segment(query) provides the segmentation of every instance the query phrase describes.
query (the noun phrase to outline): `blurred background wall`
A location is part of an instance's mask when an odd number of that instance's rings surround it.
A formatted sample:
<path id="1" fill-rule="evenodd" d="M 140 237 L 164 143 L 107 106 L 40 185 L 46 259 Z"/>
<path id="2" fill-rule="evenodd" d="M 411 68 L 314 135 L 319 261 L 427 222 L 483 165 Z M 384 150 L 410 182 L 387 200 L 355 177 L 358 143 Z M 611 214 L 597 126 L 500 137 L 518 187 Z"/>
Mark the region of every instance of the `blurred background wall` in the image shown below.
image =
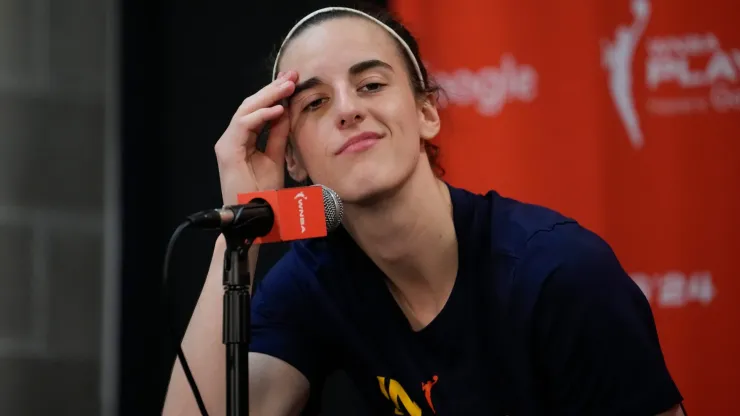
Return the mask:
<path id="1" fill-rule="evenodd" d="M 103 343 L 103 333 L 115 336 L 118 327 L 104 306 L 104 287 L 115 299 L 119 292 L 111 285 L 114 275 L 105 272 L 106 248 L 115 238 L 115 230 L 107 227 L 116 201 L 107 197 L 118 188 L 110 183 L 116 164 L 108 155 L 117 145 L 112 118 L 115 107 L 111 74 L 116 72 L 111 60 L 117 49 L 113 42 L 113 2 L 97 0 L 1 0 L 0 5 L 0 414 L 28 415 L 37 414 L 101 414 L 102 370 L 117 368 L 114 357 L 102 351 L 113 351 L 113 336 Z M 115 306 L 116 300 L 107 297 L 108 305 Z"/>

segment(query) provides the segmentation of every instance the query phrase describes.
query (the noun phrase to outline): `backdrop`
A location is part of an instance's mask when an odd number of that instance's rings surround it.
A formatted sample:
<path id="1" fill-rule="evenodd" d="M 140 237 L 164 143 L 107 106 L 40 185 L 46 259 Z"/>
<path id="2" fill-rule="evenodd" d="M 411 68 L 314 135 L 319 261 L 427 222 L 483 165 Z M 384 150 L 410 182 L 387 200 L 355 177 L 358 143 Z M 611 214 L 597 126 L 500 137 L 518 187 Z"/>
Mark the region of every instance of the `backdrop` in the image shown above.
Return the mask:
<path id="1" fill-rule="evenodd" d="M 573 217 L 608 240 L 652 304 L 667 362 L 686 400 L 687 412 L 695 414 L 721 414 L 730 409 L 738 388 L 740 337 L 740 286 L 734 264 L 738 248 L 740 197 L 740 33 L 736 28 L 737 0 L 647 0 L 539 2 L 532 0 L 395 0 L 390 3 L 416 34 L 430 72 L 447 93 L 440 143 L 447 181 L 482 193 L 492 188 L 508 196 L 553 207 Z"/>

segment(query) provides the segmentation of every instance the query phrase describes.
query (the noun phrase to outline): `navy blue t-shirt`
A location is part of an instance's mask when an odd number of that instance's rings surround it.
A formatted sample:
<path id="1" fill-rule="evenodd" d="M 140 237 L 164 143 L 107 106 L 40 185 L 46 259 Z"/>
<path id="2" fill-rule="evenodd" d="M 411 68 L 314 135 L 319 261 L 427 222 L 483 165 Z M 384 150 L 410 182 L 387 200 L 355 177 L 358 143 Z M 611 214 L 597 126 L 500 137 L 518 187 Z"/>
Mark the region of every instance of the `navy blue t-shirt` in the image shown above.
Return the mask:
<path id="1" fill-rule="evenodd" d="M 305 375 L 315 390 L 332 370 L 343 369 L 354 382 L 372 414 L 423 415 L 485 414 L 490 415 L 655 415 L 683 401 L 665 365 L 650 307 L 639 287 L 626 274 L 608 244 L 575 221 L 546 208 L 509 199 L 492 192 L 481 196 L 450 186 L 459 254 L 459 270 L 450 297 L 441 312 L 427 327 L 415 332 L 386 286 L 384 275 L 341 228 L 326 238 L 296 243 L 265 277 L 253 299 L 251 351 L 264 353 L 286 361 Z"/>

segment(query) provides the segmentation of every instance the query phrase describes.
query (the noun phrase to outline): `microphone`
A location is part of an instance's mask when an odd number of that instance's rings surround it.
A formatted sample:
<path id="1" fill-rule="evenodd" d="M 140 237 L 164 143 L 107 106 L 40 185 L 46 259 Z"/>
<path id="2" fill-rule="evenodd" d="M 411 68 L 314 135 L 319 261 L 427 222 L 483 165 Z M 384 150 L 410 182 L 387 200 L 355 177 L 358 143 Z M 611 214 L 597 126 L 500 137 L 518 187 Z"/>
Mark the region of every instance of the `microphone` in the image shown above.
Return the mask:
<path id="1" fill-rule="evenodd" d="M 238 194 L 238 205 L 226 206 L 220 209 L 214 209 L 198 212 L 187 217 L 192 227 L 199 228 L 241 229 L 247 233 L 246 237 L 254 240 L 255 244 L 323 237 L 340 225 L 343 217 L 343 206 L 340 198 L 332 189 L 320 185 L 290 188 L 242 194 Z"/>
<path id="2" fill-rule="evenodd" d="M 248 249 L 255 244 L 323 237 L 340 226 L 343 215 L 343 207 L 340 198 L 332 189 L 319 185 L 249 193 L 237 195 L 237 205 L 203 211 L 190 215 L 173 233 L 165 255 L 164 280 L 167 281 L 169 260 L 175 242 L 182 231 L 189 227 L 209 229 L 220 229 L 226 240 L 223 269 L 223 285 L 224 289 L 222 341 L 226 347 L 227 380 L 226 409 L 228 415 L 246 414 L 248 410 L 249 395 L 248 364 L 250 316 L 250 301 L 252 280 L 247 266 Z M 178 342 L 177 354 L 201 412 L 207 415 L 204 404 L 181 347 Z"/>

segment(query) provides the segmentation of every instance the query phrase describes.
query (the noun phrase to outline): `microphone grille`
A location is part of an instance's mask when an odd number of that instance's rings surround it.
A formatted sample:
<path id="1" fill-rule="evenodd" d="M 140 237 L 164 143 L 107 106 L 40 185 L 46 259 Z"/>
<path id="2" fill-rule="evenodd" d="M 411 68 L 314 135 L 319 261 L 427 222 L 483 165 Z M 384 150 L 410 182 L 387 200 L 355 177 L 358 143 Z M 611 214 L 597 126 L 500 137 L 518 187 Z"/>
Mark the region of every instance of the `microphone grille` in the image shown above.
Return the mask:
<path id="1" fill-rule="evenodd" d="M 323 201 L 325 210 L 326 226 L 328 231 L 333 231 L 340 226 L 343 216 L 343 206 L 340 198 L 335 191 L 322 185 L 321 185 L 323 193 Z"/>

